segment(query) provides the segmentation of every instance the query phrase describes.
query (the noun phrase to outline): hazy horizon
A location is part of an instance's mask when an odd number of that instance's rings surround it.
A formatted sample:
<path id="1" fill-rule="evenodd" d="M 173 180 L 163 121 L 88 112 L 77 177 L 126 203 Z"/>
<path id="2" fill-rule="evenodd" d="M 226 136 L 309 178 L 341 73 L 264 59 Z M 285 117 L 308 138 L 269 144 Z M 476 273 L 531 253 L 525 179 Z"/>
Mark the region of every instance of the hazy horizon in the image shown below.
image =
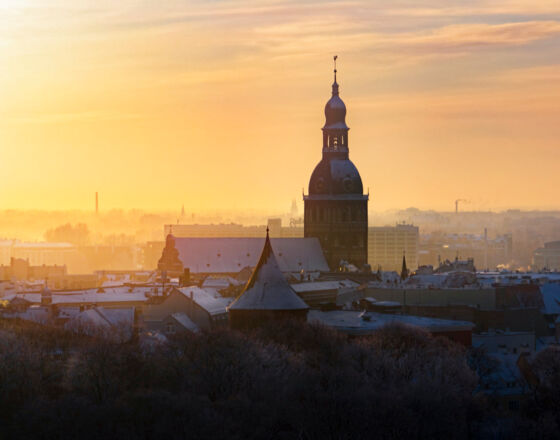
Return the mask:
<path id="1" fill-rule="evenodd" d="M 160 210 L 184 204 L 187 211 L 224 210 L 253 210 L 282 211 L 306 189 L 311 172 L 320 159 L 324 105 L 330 95 L 333 53 L 339 55 L 339 82 L 348 113 L 350 157 L 361 172 L 365 192 L 369 188 L 371 209 L 383 211 L 413 205 L 423 209 L 454 210 L 454 199 L 469 199 L 466 210 L 560 209 L 560 202 L 552 200 L 553 189 L 560 185 L 555 159 L 560 135 L 560 50 L 560 4 L 554 1 L 502 0 L 404 2 L 354 0 L 329 2 L 272 0 L 259 3 L 237 0 L 211 2 L 170 0 L 156 3 L 127 0 L 120 2 L 63 1 L 3 0 L 0 5 L 0 88 L 1 208 L 91 209 L 95 191 L 100 191 L 102 209 L 139 207 Z"/>

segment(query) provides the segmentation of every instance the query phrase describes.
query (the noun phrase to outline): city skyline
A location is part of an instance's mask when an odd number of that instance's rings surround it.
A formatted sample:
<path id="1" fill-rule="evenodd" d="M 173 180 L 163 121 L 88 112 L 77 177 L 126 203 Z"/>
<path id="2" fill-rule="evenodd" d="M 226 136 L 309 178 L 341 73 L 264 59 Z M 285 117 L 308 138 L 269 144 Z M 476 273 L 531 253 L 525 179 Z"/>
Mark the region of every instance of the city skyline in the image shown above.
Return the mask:
<path id="1" fill-rule="evenodd" d="M 4 68 L 0 74 L 0 134 L 2 183 L 0 209 L 92 209 L 94 192 L 100 193 L 100 209 L 171 209 L 183 203 L 189 212 L 219 209 L 284 211 L 294 197 L 301 208 L 301 188 L 307 193 L 308 174 L 320 157 L 323 106 L 330 95 L 333 54 L 339 54 L 339 84 L 349 111 L 351 159 L 359 164 L 365 191 L 371 190 L 370 210 L 382 211 L 410 206 L 451 211 L 456 198 L 468 200 L 464 210 L 559 209 L 551 189 L 560 183 L 555 172 L 555 149 L 559 133 L 560 54 L 552 49 L 560 42 L 560 5 L 550 0 L 536 4 L 527 1 L 425 2 L 421 7 L 412 2 L 314 2 L 264 1 L 258 8 L 245 1 L 192 2 L 186 12 L 183 2 L 169 1 L 157 6 L 128 0 L 115 5 L 52 1 L 47 8 L 36 1 L 10 0 L 0 4 L 0 59 Z"/>

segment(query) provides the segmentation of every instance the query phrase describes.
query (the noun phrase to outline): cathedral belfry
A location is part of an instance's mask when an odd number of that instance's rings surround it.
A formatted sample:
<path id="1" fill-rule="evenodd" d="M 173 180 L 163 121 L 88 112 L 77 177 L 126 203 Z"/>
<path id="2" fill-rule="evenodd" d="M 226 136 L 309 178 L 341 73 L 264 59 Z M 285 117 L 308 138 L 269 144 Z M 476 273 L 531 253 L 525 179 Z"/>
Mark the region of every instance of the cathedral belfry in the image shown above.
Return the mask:
<path id="1" fill-rule="evenodd" d="M 337 82 L 336 56 L 335 55 L 334 80 L 332 87 L 332 95 L 325 107 L 325 124 L 323 128 L 323 138 L 322 159 L 314 169 L 309 182 L 308 195 L 304 195 L 304 237 L 318 237 L 330 268 L 333 272 L 338 269 L 342 260 L 355 265 L 360 269 L 367 263 L 368 205 L 369 195 L 363 193 L 363 186 L 359 172 L 349 158 L 348 139 L 349 127 L 345 123 L 346 107 L 339 95 L 339 86 Z"/>

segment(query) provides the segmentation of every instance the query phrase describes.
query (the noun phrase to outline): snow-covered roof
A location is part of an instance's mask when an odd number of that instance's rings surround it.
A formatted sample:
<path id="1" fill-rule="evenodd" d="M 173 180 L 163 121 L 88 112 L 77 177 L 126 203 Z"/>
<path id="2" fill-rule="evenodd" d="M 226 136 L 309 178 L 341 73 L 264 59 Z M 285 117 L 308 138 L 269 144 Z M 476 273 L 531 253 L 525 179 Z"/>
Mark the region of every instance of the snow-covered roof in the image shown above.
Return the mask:
<path id="1" fill-rule="evenodd" d="M 173 313 L 171 316 L 180 324 L 185 328 L 190 331 L 195 333 L 200 331 L 199 327 L 184 313 Z"/>
<path id="2" fill-rule="evenodd" d="M 231 277 L 222 277 L 218 278 L 214 277 L 209 277 L 204 280 L 202 284 L 202 288 L 214 288 L 219 290 L 227 288 L 232 285 L 237 286 L 241 283 L 240 282 Z"/>
<path id="3" fill-rule="evenodd" d="M 363 319 L 361 312 L 353 311 L 330 311 L 326 312 L 317 310 L 310 310 L 308 314 L 308 322 L 318 322 L 345 332 L 356 335 L 367 334 L 384 326 L 391 323 L 400 323 L 420 327 L 432 332 L 472 330 L 474 324 L 464 321 L 458 321 L 406 315 L 397 315 L 367 312 L 367 319 Z"/>
<path id="4" fill-rule="evenodd" d="M 256 266 L 263 244 L 263 239 L 259 238 L 189 238 L 175 237 L 175 246 L 179 253 L 179 258 L 185 268 L 189 268 L 192 273 L 236 273 L 248 266 L 252 267 Z M 329 271 L 328 266 L 317 238 L 275 238 L 271 240 L 276 252 L 278 264 L 282 272 L 319 271 Z"/>
<path id="5" fill-rule="evenodd" d="M 213 289 L 205 289 L 194 286 L 176 289 L 184 295 L 190 298 L 191 296 L 194 302 L 205 310 L 211 315 L 216 315 L 226 313 L 226 308 L 229 304 L 231 300 L 230 298 L 225 298 L 220 295 Z"/>
<path id="6" fill-rule="evenodd" d="M 70 328 L 74 328 L 85 325 L 95 327 L 106 328 L 115 326 L 124 326 L 131 327 L 134 322 L 134 308 L 132 307 L 113 309 L 108 309 L 101 307 L 95 307 L 79 313 L 69 320 L 65 327 Z"/>
<path id="7" fill-rule="evenodd" d="M 82 293 L 62 294 L 52 294 L 52 304 L 64 304 L 68 305 L 85 303 L 94 304 L 112 303 L 119 302 L 147 302 L 146 291 L 141 291 L 129 293 L 120 292 L 100 293 L 95 289 L 89 290 Z"/>
<path id="8" fill-rule="evenodd" d="M 288 283 L 283 274 L 275 257 L 272 246 L 272 241 L 269 237 L 267 232 L 263 250 L 257 265 L 254 270 L 244 290 L 238 298 L 229 306 L 228 310 L 304 310 L 308 309 L 307 304 L 299 297 Z"/>
<path id="9" fill-rule="evenodd" d="M 89 289 L 73 291 L 57 292 L 52 293 L 52 304 L 64 305 L 79 304 L 83 303 L 98 304 L 120 302 L 144 302 L 148 299 L 147 294 L 153 292 L 154 287 L 137 287 L 122 286 L 111 288 L 104 288 L 102 293 L 97 289 Z M 6 300 L 10 300 L 16 297 L 24 299 L 32 303 L 37 304 L 41 302 L 41 293 L 29 293 L 19 294 L 11 293 L 2 298 Z"/>
<path id="10" fill-rule="evenodd" d="M 359 284 L 351 280 L 347 280 L 333 281 L 318 281 L 314 282 L 302 283 L 291 284 L 292 289 L 296 292 L 299 293 L 328 290 L 349 289 L 355 289 L 359 287 Z"/>

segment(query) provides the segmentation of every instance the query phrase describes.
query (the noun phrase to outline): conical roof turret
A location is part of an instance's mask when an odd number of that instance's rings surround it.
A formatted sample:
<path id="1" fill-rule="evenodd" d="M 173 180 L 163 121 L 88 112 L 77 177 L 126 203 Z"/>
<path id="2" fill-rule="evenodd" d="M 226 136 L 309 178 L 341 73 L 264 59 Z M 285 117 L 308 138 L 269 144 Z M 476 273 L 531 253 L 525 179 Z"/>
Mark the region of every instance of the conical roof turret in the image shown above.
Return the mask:
<path id="1" fill-rule="evenodd" d="M 295 293 L 280 270 L 270 242 L 268 227 L 265 243 L 259 261 L 242 293 L 237 298 L 228 308 L 228 310 L 306 310 L 310 307 Z"/>

